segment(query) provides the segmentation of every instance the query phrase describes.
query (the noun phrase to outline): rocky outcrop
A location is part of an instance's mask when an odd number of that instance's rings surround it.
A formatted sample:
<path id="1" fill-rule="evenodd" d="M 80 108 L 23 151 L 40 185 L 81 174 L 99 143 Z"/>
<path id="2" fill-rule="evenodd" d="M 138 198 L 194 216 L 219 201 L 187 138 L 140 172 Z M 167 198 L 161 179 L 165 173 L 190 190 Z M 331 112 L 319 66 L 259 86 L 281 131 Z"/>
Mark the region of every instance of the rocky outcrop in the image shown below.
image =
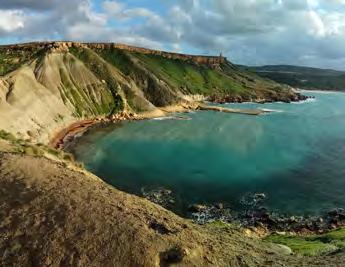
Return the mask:
<path id="1" fill-rule="evenodd" d="M 278 102 L 278 101 L 286 103 L 302 101 L 306 100 L 313 97 L 310 97 L 306 96 L 299 93 L 295 93 L 291 92 L 292 93 L 284 94 L 271 94 L 263 95 L 252 96 L 232 95 L 212 95 L 209 97 L 209 101 L 222 104 L 225 103 L 233 103 L 254 102 L 259 103 L 264 104 L 262 103 Z"/>

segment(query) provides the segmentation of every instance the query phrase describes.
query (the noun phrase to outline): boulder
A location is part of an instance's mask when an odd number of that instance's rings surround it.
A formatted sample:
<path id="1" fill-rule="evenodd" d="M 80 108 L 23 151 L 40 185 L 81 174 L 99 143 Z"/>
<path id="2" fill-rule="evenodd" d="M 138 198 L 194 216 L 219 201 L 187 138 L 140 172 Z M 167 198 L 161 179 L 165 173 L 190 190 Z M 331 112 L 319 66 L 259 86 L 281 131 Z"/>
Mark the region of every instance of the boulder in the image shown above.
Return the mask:
<path id="1" fill-rule="evenodd" d="M 274 250 L 278 252 L 279 254 L 288 255 L 293 255 L 293 252 L 291 248 L 285 245 L 281 244 L 276 244 L 274 248 Z"/>
<path id="2" fill-rule="evenodd" d="M 189 212 L 202 212 L 206 210 L 207 208 L 207 206 L 205 205 L 197 204 L 193 204 L 189 206 L 188 209 Z"/>

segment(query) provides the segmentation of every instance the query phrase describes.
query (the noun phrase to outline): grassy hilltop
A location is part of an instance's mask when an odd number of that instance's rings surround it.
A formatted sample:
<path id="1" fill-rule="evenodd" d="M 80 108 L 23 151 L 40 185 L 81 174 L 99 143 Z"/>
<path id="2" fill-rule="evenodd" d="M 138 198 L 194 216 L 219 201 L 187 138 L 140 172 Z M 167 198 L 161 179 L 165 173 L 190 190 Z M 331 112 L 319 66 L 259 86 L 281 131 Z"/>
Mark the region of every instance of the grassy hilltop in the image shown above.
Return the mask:
<path id="1" fill-rule="evenodd" d="M 324 90 L 345 91 L 345 71 L 340 71 L 329 69 L 320 69 L 316 68 L 304 67 L 285 65 L 274 65 L 270 66 L 254 67 L 239 66 L 241 69 L 253 72 L 262 77 L 270 79 L 280 83 L 286 84 L 297 88 L 315 90 Z"/>

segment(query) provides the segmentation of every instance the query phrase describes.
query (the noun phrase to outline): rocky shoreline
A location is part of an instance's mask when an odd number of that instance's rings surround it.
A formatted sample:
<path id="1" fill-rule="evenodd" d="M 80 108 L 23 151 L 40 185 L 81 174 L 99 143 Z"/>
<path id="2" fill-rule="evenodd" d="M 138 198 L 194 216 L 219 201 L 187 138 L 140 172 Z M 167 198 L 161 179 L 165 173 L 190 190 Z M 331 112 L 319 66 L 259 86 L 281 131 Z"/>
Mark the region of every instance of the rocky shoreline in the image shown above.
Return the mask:
<path id="1" fill-rule="evenodd" d="M 248 96 L 246 97 L 238 95 L 229 95 L 223 96 L 217 95 L 213 95 L 209 97 L 209 101 L 220 104 L 231 103 L 237 103 L 250 102 L 263 104 L 265 103 L 282 102 L 287 103 L 303 101 L 313 97 L 303 95 L 303 94 L 297 92 L 293 92 L 293 93 L 286 95 L 281 95 L 273 94 L 268 96 L 260 97 L 252 98 L 254 97 Z"/>
<path id="2" fill-rule="evenodd" d="M 240 201 L 243 206 L 243 211 L 235 211 L 231 209 L 231 205 L 225 203 L 205 204 L 196 203 L 187 205 L 183 216 L 193 220 L 196 223 L 202 225 L 218 221 L 231 224 L 237 224 L 248 231 L 255 235 L 262 237 L 275 233 L 283 235 L 287 234 L 292 235 L 300 235 L 321 234 L 345 226 L 345 210 L 341 208 L 336 208 L 318 216 L 297 216 L 280 214 L 267 209 L 264 204 L 266 197 L 265 193 L 258 193 L 245 197 Z M 151 190 L 147 190 L 143 188 L 141 193 L 143 197 L 170 210 L 174 211 L 181 210 L 178 206 L 182 204 L 176 198 L 171 190 L 164 188 L 159 188 Z"/>
<path id="3" fill-rule="evenodd" d="M 259 193 L 249 197 L 249 199 L 244 199 L 242 203 L 244 207 L 243 212 L 238 212 L 231 210 L 231 207 L 225 203 L 218 203 L 211 205 L 206 205 L 198 203 L 192 204 L 187 208 L 186 216 L 199 224 L 204 224 L 216 221 L 221 221 L 227 223 L 237 223 L 246 228 L 260 235 L 267 235 L 274 232 L 300 234 L 320 233 L 339 228 L 345 225 L 345 210 L 341 209 L 334 209 L 325 214 L 318 216 L 289 216 L 270 211 L 264 206 L 265 194 Z M 142 120 L 157 117 L 162 117 L 174 112 L 187 112 L 197 110 L 214 110 L 208 108 L 212 106 L 196 105 L 181 105 L 177 107 L 168 107 L 162 110 L 162 114 L 143 114 L 139 115 L 134 113 L 123 112 L 104 118 L 97 118 L 78 122 L 63 130 L 52 139 L 51 145 L 59 149 L 63 149 L 77 137 L 84 133 L 91 127 L 101 124 L 116 123 L 129 120 Z M 147 190 L 143 189 L 141 193 L 143 197 L 170 210 L 176 211 L 176 206 L 181 204 L 173 196 L 173 192 L 167 189 L 161 188 L 151 190 Z M 210 99 L 216 103 L 230 102 L 238 103 L 245 102 L 245 99 L 228 98 L 227 97 L 220 99 Z M 312 97 L 310 97 L 297 93 L 295 97 L 285 101 L 281 99 L 279 100 L 287 103 L 306 100 Z M 260 115 L 255 111 L 239 110 L 241 114 Z M 253 102 L 260 103 L 273 102 L 273 100 L 264 100 L 260 99 Z M 217 109 L 216 111 L 225 112 Z"/>
<path id="4" fill-rule="evenodd" d="M 49 143 L 51 147 L 58 149 L 64 149 L 65 145 L 74 139 L 74 137 L 80 135 L 93 125 L 100 123 L 113 123 L 130 120 L 141 120 L 167 116 L 169 114 L 177 112 L 188 112 L 198 110 L 209 110 L 219 112 L 244 114 L 247 115 L 260 115 L 268 112 L 260 109 L 236 109 L 213 106 L 206 105 L 202 103 L 193 102 L 189 102 L 174 106 L 170 106 L 162 108 L 156 112 L 148 112 L 140 114 L 125 111 L 106 117 L 99 117 L 78 121 L 61 130 L 51 138 Z M 287 103 L 303 101 L 315 97 L 306 96 L 296 92 L 295 92 L 287 96 L 281 96 L 273 95 L 266 98 L 259 98 L 255 99 L 232 95 L 224 96 L 218 96 L 214 95 L 209 97 L 207 100 L 213 103 L 219 104 L 251 102 L 265 104 L 263 103 L 282 102 Z"/>
<path id="5" fill-rule="evenodd" d="M 212 106 L 207 105 L 199 103 L 186 103 L 174 106 L 170 106 L 162 108 L 156 112 L 152 112 L 138 113 L 128 112 L 124 111 L 107 117 L 99 117 L 88 119 L 78 121 L 59 131 L 50 139 L 49 145 L 54 148 L 63 150 L 67 144 L 74 140 L 74 137 L 81 135 L 91 127 L 96 124 L 105 123 L 117 123 L 123 121 L 130 121 L 150 119 L 155 118 L 164 117 L 177 112 L 189 112 L 199 110 L 206 110 L 220 112 L 241 114 L 250 115 L 259 115 L 269 112 L 264 110 L 258 109 L 236 109 Z"/>

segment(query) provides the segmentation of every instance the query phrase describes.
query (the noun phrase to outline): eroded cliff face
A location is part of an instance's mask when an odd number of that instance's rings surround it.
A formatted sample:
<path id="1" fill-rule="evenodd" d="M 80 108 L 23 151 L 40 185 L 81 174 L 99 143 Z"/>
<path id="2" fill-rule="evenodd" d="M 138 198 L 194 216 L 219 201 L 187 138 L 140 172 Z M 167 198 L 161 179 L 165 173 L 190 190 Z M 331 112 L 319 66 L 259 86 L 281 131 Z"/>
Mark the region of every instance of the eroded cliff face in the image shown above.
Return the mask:
<path id="1" fill-rule="evenodd" d="M 65 45 L 50 47 L 43 57 L 35 60 L 0 78 L 0 128 L 12 133 L 23 139 L 32 139 L 33 141 L 47 143 L 58 128 L 64 127 L 74 121 L 89 118 L 103 117 L 126 110 L 132 112 L 132 106 L 139 105 L 142 111 L 151 111 L 157 109 L 144 96 L 143 92 L 139 89 L 135 83 L 124 76 L 114 67 L 107 63 L 91 51 L 93 63 L 97 67 L 93 69 L 70 53 Z M 126 102 L 130 99 L 131 105 Z"/>
<path id="2" fill-rule="evenodd" d="M 120 112 L 134 113 L 147 112 L 159 113 L 162 107 L 184 104 L 196 101 L 194 95 L 199 99 L 240 99 L 250 101 L 259 99 L 286 100 L 294 99 L 295 93 L 279 84 L 262 79 L 250 73 L 238 69 L 223 57 L 214 57 L 179 54 L 113 43 L 43 42 L 0 46 L 0 128 L 12 133 L 18 137 L 46 143 L 58 129 L 77 120 L 104 117 Z"/>

